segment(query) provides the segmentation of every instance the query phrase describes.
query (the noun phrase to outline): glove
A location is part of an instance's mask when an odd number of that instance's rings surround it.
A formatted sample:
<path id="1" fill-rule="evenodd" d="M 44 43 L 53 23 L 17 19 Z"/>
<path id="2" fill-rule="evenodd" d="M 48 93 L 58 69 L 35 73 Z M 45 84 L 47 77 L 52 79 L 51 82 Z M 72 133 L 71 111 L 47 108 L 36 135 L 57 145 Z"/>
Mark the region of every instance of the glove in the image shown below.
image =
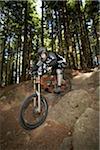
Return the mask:
<path id="1" fill-rule="evenodd" d="M 47 67 L 47 71 L 50 72 L 52 69 L 52 67 Z"/>

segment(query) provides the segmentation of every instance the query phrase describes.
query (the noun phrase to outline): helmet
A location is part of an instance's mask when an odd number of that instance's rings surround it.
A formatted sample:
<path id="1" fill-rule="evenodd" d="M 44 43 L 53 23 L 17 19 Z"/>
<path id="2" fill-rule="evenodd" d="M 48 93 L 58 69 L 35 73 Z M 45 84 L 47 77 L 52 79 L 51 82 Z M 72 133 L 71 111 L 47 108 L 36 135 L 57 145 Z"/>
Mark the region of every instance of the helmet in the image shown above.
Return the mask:
<path id="1" fill-rule="evenodd" d="M 41 54 L 42 52 L 46 52 L 46 48 L 42 47 L 41 46 L 38 50 L 38 54 Z"/>

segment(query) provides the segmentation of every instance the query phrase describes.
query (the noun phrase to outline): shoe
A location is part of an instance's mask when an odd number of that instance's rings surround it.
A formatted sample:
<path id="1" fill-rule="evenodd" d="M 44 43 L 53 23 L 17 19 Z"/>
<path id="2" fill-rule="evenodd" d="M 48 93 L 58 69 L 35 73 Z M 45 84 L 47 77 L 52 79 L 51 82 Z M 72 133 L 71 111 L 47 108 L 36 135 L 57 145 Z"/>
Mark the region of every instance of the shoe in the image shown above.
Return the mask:
<path id="1" fill-rule="evenodd" d="M 58 86 L 58 87 L 54 89 L 54 92 L 58 94 L 61 93 L 61 87 Z"/>

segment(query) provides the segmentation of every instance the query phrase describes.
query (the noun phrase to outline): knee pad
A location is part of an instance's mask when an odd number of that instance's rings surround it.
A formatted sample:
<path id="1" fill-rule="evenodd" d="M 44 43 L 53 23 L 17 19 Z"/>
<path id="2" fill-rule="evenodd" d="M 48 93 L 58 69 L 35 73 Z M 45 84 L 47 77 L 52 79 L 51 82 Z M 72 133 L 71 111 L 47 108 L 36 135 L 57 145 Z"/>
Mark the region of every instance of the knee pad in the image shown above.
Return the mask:
<path id="1" fill-rule="evenodd" d="M 63 73 L 62 70 L 63 69 L 57 69 L 56 72 L 58 75 Z"/>

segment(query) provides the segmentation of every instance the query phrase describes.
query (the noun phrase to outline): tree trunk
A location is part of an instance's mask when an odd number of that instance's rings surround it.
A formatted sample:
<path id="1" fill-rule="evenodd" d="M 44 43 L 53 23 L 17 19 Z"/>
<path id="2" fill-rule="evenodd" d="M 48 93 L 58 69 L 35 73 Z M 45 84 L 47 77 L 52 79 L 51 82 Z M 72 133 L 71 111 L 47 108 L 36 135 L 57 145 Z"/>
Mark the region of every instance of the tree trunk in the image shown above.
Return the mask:
<path id="1" fill-rule="evenodd" d="M 42 29 L 41 40 L 41 45 L 44 46 L 44 19 L 43 21 L 44 17 L 44 1 L 42 1 L 42 16 L 41 25 Z"/>
<path id="2" fill-rule="evenodd" d="M 23 55 L 22 68 L 22 81 L 26 79 L 26 61 L 27 47 L 27 2 L 26 0 L 24 7 L 25 5 L 24 19 L 25 17 L 24 22 L 25 23 L 24 30 L 24 40 L 23 51 Z"/>
<path id="3" fill-rule="evenodd" d="M 58 35 L 58 40 L 59 42 L 58 41 L 59 49 L 59 53 L 62 54 L 62 34 L 61 21 L 61 12 L 59 7 L 58 14 L 58 32 L 59 30 Z M 59 5 L 60 5 L 60 4 L 59 3 Z"/>
<path id="4" fill-rule="evenodd" d="M 74 33 L 73 35 L 73 40 L 72 44 L 73 48 L 73 52 L 75 64 L 73 64 L 73 65 L 75 69 L 78 68 L 78 61 L 76 48 L 75 40 Z"/>
<path id="5" fill-rule="evenodd" d="M 69 49 L 68 36 L 66 35 L 68 35 L 65 22 L 66 19 L 65 8 L 64 6 L 63 13 L 63 20 L 64 32 L 65 46 L 66 59 L 69 60 L 68 53 Z"/>
<path id="6" fill-rule="evenodd" d="M 80 8 L 80 2 L 78 1 L 76 1 L 76 5 L 77 11 L 79 17 L 80 29 L 80 36 L 81 40 L 82 52 L 80 55 L 82 55 L 83 62 L 82 67 L 82 68 L 87 69 L 88 65 L 88 58 L 89 60 L 88 55 L 88 51 L 86 45 L 86 40 L 83 26 L 83 20 L 82 16 L 83 18 Z"/>
<path id="7" fill-rule="evenodd" d="M 53 47 L 54 43 L 53 32 L 53 15 L 52 13 L 52 18 L 51 22 L 52 30 L 51 34 L 52 36 L 52 44 L 51 42 L 52 48 L 52 53 L 54 48 Z"/>
<path id="8" fill-rule="evenodd" d="M 19 49 L 19 44 L 18 43 L 19 43 L 19 40 L 16 42 L 16 63 L 15 63 L 16 65 L 15 65 L 16 66 L 15 72 L 16 72 L 16 75 L 15 75 L 15 83 L 17 83 L 17 75 L 19 74 L 17 73 L 18 72 L 18 49 Z M 18 38 L 19 39 L 19 38 Z"/>
<path id="9" fill-rule="evenodd" d="M 99 40 L 98 36 L 95 25 L 94 17 L 92 17 L 93 23 L 94 32 L 96 37 L 97 42 L 96 47 L 96 56 L 100 54 L 99 49 Z"/>
<path id="10" fill-rule="evenodd" d="M 78 18 L 77 20 L 78 16 L 75 14 L 73 14 L 73 23 L 76 37 L 76 42 L 78 45 L 79 54 L 78 53 L 77 56 L 78 59 L 78 55 L 79 55 L 79 59 L 77 60 L 78 62 L 76 63 L 80 64 L 80 66 L 78 65 L 80 69 L 81 69 L 83 65 L 82 52 L 81 45 L 80 44 L 80 40 L 78 28 L 77 24 L 78 22 Z M 74 36 L 74 38 L 75 38 L 75 37 Z"/>
<path id="11" fill-rule="evenodd" d="M 1 64 L 1 68 L 0 77 L 1 75 L 0 80 L 0 85 L 2 85 L 3 79 L 4 66 L 5 58 L 4 59 L 5 53 L 5 46 L 6 38 L 5 36 L 3 43 L 2 50 L 3 48 L 2 55 Z"/>

